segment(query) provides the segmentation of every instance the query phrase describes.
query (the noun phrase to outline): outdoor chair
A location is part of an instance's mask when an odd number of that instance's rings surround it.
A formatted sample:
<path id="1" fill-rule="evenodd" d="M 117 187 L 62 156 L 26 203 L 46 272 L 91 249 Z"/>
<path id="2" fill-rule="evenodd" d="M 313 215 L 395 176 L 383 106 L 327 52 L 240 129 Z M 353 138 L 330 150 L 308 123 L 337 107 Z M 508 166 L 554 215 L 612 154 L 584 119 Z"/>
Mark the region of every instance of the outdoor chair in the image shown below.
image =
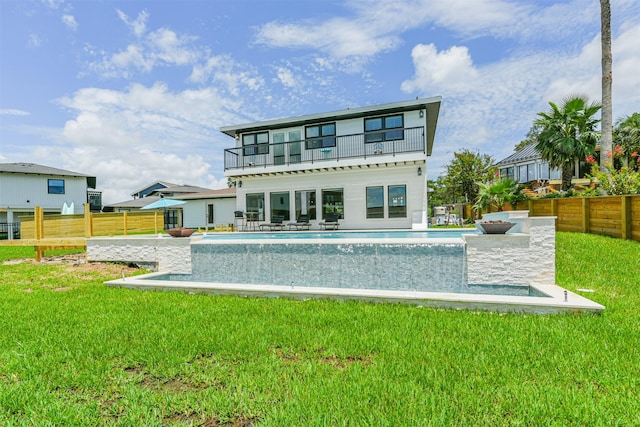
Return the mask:
<path id="1" fill-rule="evenodd" d="M 283 223 L 284 217 L 279 215 L 273 215 L 270 223 L 264 223 L 259 225 L 261 231 L 269 227 L 270 231 L 281 231 L 285 228 Z"/>
<path id="2" fill-rule="evenodd" d="M 304 230 L 309 230 L 310 228 L 309 215 L 307 214 L 303 214 L 299 215 L 296 221 L 287 224 L 287 228 L 290 230 L 294 229 L 294 227 L 297 231 Z"/>
<path id="3" fill-rule="evenodd" d="M 234 214 L 234 223 L 235 227 L 238 231 L 245 230 L 246 230 L 246 223 L 244 213 L 243 211 L 235 211 Z"/>
<path id="4" fill-rule="evenodd" d="M 335 213 L 328 213 L 325 217 L 324 221 L 320 222 L 319 224 L 322 230 L 337 230 L 339 226 L 339 214 Z"/>

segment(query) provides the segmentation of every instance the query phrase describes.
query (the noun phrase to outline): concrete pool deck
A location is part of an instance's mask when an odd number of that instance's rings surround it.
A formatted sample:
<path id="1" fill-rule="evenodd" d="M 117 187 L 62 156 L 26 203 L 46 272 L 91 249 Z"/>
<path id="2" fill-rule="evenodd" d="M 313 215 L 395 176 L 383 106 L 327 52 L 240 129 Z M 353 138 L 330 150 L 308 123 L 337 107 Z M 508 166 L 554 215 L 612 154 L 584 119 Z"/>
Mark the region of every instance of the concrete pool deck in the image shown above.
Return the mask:
<path id="1" fill-rule="evenodd" d="M 165 275 L 165 271 L 138 276 L 122 278 L 106 282 L 107 286 L 140 290 L 177 291 L 198 294 L 232 295 L 249 297 L 286 298 L 303 300 L 312 299 L 354 300 L 381 303 L 399 303 L 438 308 L 545 314 L 558 313 L 589 312 L 598 313 L 606 307 L 556 285 L 531 285 L 537 290 L 550 297 L 525 297 L 501 295 L 473 294 L 433 292 L 380 290 L 271 285 L 265 285 L 201 282 L 185 282 L 161 280 L 153 280 L 153 277 Z"/>

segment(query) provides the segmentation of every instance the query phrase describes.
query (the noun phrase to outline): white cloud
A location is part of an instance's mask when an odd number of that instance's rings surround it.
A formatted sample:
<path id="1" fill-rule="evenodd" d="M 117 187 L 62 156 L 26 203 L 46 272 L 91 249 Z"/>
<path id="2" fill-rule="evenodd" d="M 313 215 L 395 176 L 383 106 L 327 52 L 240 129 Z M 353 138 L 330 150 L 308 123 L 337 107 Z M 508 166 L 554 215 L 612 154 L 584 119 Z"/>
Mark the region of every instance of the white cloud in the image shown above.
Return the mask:
<path id="1" fill-rule="evenodd" d="M 139 13 L 138 17 L 134 20 L 130 19 L 125 13 L 118 9 L 116 11 L 119 17 L 130 29 L 136 37 L 141 37 L 146 30 L 146 24 L 149 17 L 149 13 L 145 10 Z"/>
<path id="2" fill-rule="evenodd" d="M 64 25 L 73 30 L 77 30 L 78 26 L 78 24 L 75 19 L 73 15 L 70 15 L 66 14 L 62 16 L 62 21 Z"/>
<path id="3" fill-rule="evenodd" d="M 69 149 L 55 148 L 65 164 L 73 163 L 76 170 L 92 170 L 99 178 L 99 187 L 110 190 L 102 196 L 107 204 L 127 199 L 133 189 L 159 179 L 209 187 L 227 181 L 223 177 L 217 178 L 210 173 L 212 163 L 222 164 L 223 148 L 234 144 L 217 130 L 220 125 L 237 122 L 234 112 L 240 109 L 238 102 L 222 98 L 216 89 L 210 88 L 172 92 L 164 85 L 159 83 L 149 87 L 134 83 L 125 91 L 90 88 L 81 89 L 71 96 L 59 99 L 58 103 L 74 114 L 74 118 L 66 122 L 60 136 L 61 145 Z M 219 166 L 212 169 L 221 172 L 223 168 Z"/>
<path id="4" fill-rule="evenodd" d="M 434 44 L 425 45 L 419 44 L 412 49 L 412 58 L 414 63 L 415 75 L 413 79 L 402 83 L 401 88 L 404 92 L 409 92 L 435 86 L 445 93 L 457 92 L 468 89 L 475 85 L 478 77 L 478 72 L 474 65 L 467 48 L 463 46 L 454 46 L 447 50 L 438 52 Z"/>
<path id="5" fill-rule="evenodd" d="M 26 116 L 30 115 L 30 113 L 22 110 L 16 109 L 0 109 L 0 115 L 7 115 L 22 116 Z"/>
<path id="6" fill-rule="evenodd" d="M 41 37 L 37 34 L 33 33 L 30 33 L 28 37 L 27 44 L 28 47 L 39 47 L 42 45 L 43 41 Z"/>

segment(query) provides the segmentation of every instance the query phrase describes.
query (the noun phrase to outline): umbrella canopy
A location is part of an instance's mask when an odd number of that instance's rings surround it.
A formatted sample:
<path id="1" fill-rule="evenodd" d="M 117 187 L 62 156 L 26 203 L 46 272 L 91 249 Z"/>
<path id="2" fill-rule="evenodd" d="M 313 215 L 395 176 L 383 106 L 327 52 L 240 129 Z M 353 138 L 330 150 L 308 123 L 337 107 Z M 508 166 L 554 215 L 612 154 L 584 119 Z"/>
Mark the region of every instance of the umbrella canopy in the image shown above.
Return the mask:
<path id="1" fill-rule="evenodd" d="M 160 198 L 160 199 L 143 207 L 139 208 L 144 210 L 151 209 L 159 209 L 171 207 L 187 203 L 184 201 L 165 198 Z"/>

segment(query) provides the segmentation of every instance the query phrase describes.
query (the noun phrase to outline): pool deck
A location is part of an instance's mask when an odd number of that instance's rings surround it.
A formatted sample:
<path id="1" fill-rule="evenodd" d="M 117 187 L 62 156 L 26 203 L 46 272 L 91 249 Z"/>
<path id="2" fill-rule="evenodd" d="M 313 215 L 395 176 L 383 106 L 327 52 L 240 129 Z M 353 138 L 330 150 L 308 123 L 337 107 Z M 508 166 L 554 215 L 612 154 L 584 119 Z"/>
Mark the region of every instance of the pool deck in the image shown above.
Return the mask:
<path id="1" fill-rule="evenodd" d="M 399 303 L 438 308 L 545 314 L 583 312 L 599 313 L 606 307 L 556 285 L 536 285 L 532 287 L 550 297 L 521 297 L 517 296 L 431 292 L 358 289 L 251 284 L 216 283 L 208 282 L 185 282 L 161 280 L 153 280 L 153 277 L 165 275 L 169 272 L 156 272 L 144 275 L 122 278 L 106 282 L 107 286 L 143 290 L 168 291 L 178 291 L 197 294 L 231 295 L 253 297 L 284 298 L 303 300 L 313 299 L 354 300 L 381 303 Z"/>

